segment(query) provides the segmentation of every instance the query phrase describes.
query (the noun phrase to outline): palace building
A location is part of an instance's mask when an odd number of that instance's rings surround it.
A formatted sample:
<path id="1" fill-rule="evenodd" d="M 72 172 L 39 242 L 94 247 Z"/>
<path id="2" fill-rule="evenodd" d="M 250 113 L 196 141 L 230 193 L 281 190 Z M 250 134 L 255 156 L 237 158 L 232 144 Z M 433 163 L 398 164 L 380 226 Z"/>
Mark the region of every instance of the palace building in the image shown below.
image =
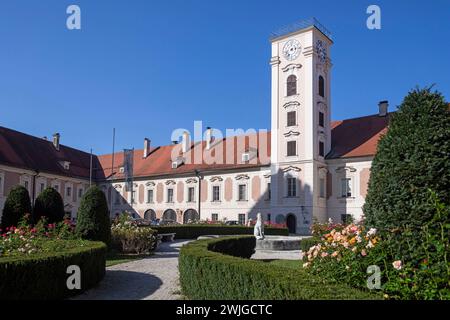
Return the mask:
<path id="1" fill-rule="evenodd" d="M 115 153 L 113 166 L 113 154 L 96 156 L 61 145 L 59 135 L 55 134 L 52 141 L 27 135 L 10 129 L 0 127 L 0 208 L 2 208 L 8 192 L 14 185 L 21 184 L 28 189 L 33 200 L 47 186 L 55 187 L 63 197 L 67 213 L 74 218 L 84 191 L 93 183 L 103 188 L 111 208 L 111 217 L 125 211 L 149 220 L 162 219 L 185 223 L 191 220 L 236 220 L 243 224 L 260 212 L 265 220 L 275 223 L 286 223 L 292 233 L 307 234 L 314 219 L 325 221 L 330 218 L 338 222 L 350 215 L 357 220 L 361 217 L 372 163 L 380 136 L 386 132 L 389 120 L 387 101 L 380 102 L 375 115 L 331 122 L 331 64 L 330 49 L 333 44 L 330 33 L 314 18 L 274 33 L 271 38 L 272 54 L 270 64 L 272 75 L 271 131 L 215 139 L 213 129 L 207 128 L 203 141 L 193 142 L 188 132 L 182 136 L 181 143 L 155 147 L 145 138 L 143 150 L 134 150 L 132 189 L 127 189 L 123 153 Z"/>

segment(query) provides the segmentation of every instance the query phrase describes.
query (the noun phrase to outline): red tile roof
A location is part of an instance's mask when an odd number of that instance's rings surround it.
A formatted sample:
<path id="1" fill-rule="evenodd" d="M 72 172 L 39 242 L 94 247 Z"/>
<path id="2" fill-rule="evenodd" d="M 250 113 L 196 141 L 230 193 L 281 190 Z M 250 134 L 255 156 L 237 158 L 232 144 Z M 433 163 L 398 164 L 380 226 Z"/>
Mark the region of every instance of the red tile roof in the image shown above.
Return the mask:
<path id="1" fill-rule="evenodd" d="M 192 173 L 196 170 L 204 171 L 215 170 L 243 169 L 248 168 L 266 166 L 270 165 L 270 132 L 252 135 L 225 138 L 212 144 L 210 151 L 206 151 L 206 142 L 193 144 L 185 156 L 186 162 L 176 169 L 172 169 L 172 158 L 176 158 L 181 148 L 181 144 L 164 146 L 157 148 L 151 150 L 150 154 L 147 158 L 143 159 L 143 150 L 135 150 L 134 155 L 134 177 L 141 177 L 167 175 Z M 96 175 L 99 177 L 103 174 L 103 178 L 108 178 L 111 174 L 112 154 L 98 156 L 103 172 Z M 123 152 L 115 154 L 114 165 L 115 178 L 123 178 L 123 174 L 118 172 L 124 161 Z M 242 163 L 241 155 L 251 147 L 257 147 L 258 153 L 256 157 L 248 163 Z M 217 163 L 210 162 L 214 157 L 224 160 Z M 205 154 L 203 161 L 193 161 L 200 158 L 199 154 Z"/>
<path id="2" fill-rule="evenodd" d="M 59 152 L 53 145 L 53 143 L 42 138 L 32 136 L 10 129 L 0 126 L 0 164 L 20 168 L 42 172 L 58 175 L 85 179 L 89 179 L 90 157 L 88 153 L 62 145 L 60 145 Z M 62 160 L 70 162 L 69 170 L 65 170 L 61 164 Z M 98 166 L 98 162 L 94 156 L 93 163 Z"/>
<path id="3" fill-rule="evenodd" d="M 380 117 L 378 114 L 369 116 L 344 120 L 331 122 L 331 139 L 331 150 L 326 159 L 344 158 L 368 156 L 375 156 L 379 139 L 387 130 L 390 116 Z"/>
<path id="4" fill-rule="evenodd" d="M 206 142 L 193 144 L 184 157 L 186 161 L 176 169 L 172 169 L 172 153 L 180 154 L 181 144 L 153 148 L 147 158 L 143 159 L 143 150 L 134 150 L 134 177 L 157 176 L 192 173 L 196 170 L 206 171 L 255 168 L 270 165 L 271 134 L 267 132 L 260 135 L 251 135 L 225 138 L 212 144 L 211 151 L 206 151 Z M 0 126 L 0 164 L 27 169 L 50 173 L 58 175 L 89 179 L 90 154 L 62 145 L 59 151 L 54 148 L 52 142 L 9 129 Z M 331 122 L 332 134 L 331 150 L 326 159 L 372 156 L 376 153 L 377 143 L 382 134 L 387 131 L 389 116 L 383 117 L 374 115 L 364 117 Z M 93 156 L 93 179 L 106 180 L 111 174 L 111 166 L 112 154 Z M 123 164 L 123 152 L 115 153 L 115 178 L 123 178 L 123 174 L 118 171 Z M 257 147 L 258 152 L 256 158 L 248 163 L 242 163 L 241 155 L 248 150 Z M 222 163 L 215 163 L 204 158 L 199 164 L 194 164 L 194 159 L 197 159 L 199 154 L 205 154 L 213 157 L 221 155 Z M 60 161 L 70 161 L 70 169 L 66 170 L 61 166 Z"/>

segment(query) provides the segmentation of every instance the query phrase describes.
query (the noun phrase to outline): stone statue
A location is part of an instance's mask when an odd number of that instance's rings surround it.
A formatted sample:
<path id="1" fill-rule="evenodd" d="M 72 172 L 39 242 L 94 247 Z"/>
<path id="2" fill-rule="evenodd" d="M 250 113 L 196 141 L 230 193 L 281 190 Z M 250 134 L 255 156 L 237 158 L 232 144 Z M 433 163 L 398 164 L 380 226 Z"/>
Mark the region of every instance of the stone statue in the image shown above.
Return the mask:
<path id="1" fill-rule="evenodd" d="M 261 213 L 258 213 L 257 216 L 257 221 L 254 227 L 254 236 L 255 236 L 257 240 L 263 240 L 264 238 L 264 224 L 263 222 Z"/>

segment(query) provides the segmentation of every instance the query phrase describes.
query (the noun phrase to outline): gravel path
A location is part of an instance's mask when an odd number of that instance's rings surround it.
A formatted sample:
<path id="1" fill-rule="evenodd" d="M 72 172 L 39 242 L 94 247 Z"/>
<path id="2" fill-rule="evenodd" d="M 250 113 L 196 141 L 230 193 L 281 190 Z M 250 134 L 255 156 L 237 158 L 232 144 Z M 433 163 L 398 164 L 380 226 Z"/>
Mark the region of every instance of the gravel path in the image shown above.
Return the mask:
<path id="1" fill-rule="evenodd" d="M 189 241 L 176 241 L 174 242 L 163 242 L 153 256 L 143 259 L 108 267 L 105 277 L 98 286 L 74 298 L 81 300 L 176 300 L 181 298 L 178 280 L 178 257 L 180 247 Z"/>

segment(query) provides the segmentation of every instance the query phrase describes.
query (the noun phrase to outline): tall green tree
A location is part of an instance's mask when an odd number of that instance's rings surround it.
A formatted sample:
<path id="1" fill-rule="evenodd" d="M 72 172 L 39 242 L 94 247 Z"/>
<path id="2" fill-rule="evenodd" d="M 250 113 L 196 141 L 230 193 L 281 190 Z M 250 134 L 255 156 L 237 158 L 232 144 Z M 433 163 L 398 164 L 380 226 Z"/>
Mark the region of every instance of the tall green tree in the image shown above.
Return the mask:
<path id="1" fill-rule="evenodd" d="M 85 239 L 97 241 L 102 241 L 108 245 L 110 244 L 111 236 L 111 224 L 107 202 L 105 195 L 99 187 L 93 186 L 87 190 L 82 199 L 80 205 L 77 216 L 76 231 Z"/>
<path id="2" fill-rule="evenodd" d="M 19 221 L 27 214 L 31 214 L 32 210 L 31 203 L 28 190 L 22 186 L 13 187 L 9 193 L 3 208 L 1 225 L 3 229 L 13 226 L 18 226 Z"/>
<path id="3" fill-rule="evenodd" d="M 42 217 L 46 217 L 48 223 L 55 223 L 59 222 L 63 220 L 65 215 L 64 207 L 64 203 L 62 198 L 58 191 L 51 187 L 49 187 L 39 194 L 40 195 L 36 198 L 33 213 L 33 219 L 35 223 L 39 221 Z"/>
<path id="4" fill-rule="evenodd" d="M 371 173 L 364 211 L 367 226 L 378 228 L 382 232 L 399 232 L 399 242 L 396 250 L 406 250 L 410 247 L 419 245 L 422 240 L 418 236 L 420 228 L 434 216 L 436 209 L 428 200 L 430 195 L 429 190 L 433 191 L 441 202 L 450 204 L 450 118 L 449 105 L 440 93 L 431 91 L 431 88 L 413 90 L 407 95 L 396 113 L 392 114 L 388 131 L 378 144 L 378 149 L 372 164 Z M 401 239 L 407 239 L 401 236 L 402 230 L 406 230 L 413 235 L 401 244 Z"/>

